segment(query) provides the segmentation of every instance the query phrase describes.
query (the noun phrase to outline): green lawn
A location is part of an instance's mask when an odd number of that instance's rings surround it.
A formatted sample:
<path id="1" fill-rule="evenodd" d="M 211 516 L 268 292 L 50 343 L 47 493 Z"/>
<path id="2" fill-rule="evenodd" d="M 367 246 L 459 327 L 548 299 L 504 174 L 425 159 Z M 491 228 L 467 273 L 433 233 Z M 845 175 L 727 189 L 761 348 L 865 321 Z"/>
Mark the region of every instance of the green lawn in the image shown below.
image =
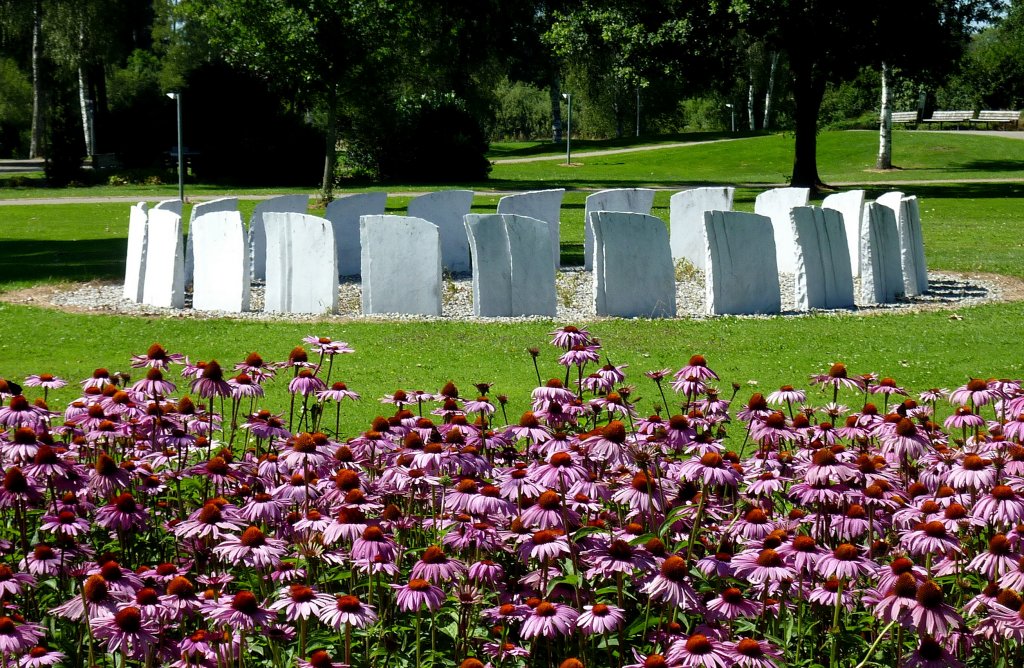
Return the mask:
<path id="1" fill-rule="evenodd" d="M 99 366 L 126 371 L 130 354 L 143 352 L 154 340 L 197 359 L 217 358 L 227 365 L 258 349 L 267 359 L 283 359 L 304 335 L 315 334 L 349 341 L 358 352 L 340 359 L 336 374 L 366 398 L 359 406 L 348 410 L 353 431 L 383 409 L 375 399 L 398 387 L 435 390 L 452 379 L 468 394 L 473 382 L 495 382 L 494 392 L 510 395 L 510 416 L 518 416 L 536 379 L 526 348 L 539 345 L 544 376 L 561 374 L 545 335 L 560 323 L 346 322 L 297 323 L 224 320 L 201 321 L 62 313 L 20 305 L 0 304 L 0 376 L 13 379 L 48 371 L 78 381 Z M 644 412 L 650 410 L 656 389 L 641 373 L 664 367 L 680 368 L 692 353 L 704 353 L 723 377 L 723 392 L 734 382 L 741 384 L 740 400 L 750 395 L 749 380 L 766 390 L 787 382 L 806 386 L 806 377 L 841 359 L 856 373 L 872 371 L 891 376 L 917 390 L 933 386 L 956 386 L 970 376 L 1022 377 L 1018 335 L 1024 303 L 958 309 L 953 319 L 950 312 L 876 316 L 821 316 L 764 319 L 726 318 L 704 321 L 604 321 L 590 324 L 612 362 L 627 364 Z M 872 198 L 884 191 L 883 180 L 985 179 L 989 182 L 925 183 L 900 187 L 920 197 L 929 266 L 934 269 L 998 272 L 1024 278 L 1024 236 L 1020 219 L 1022 183 L 998 180 L 1024 177 L 1024 142 L 997 137 L 897 132 L 894 159 L 904 170 L 884 175 L 863 170 L 873 161 L 873 133 L 822 133 L 819 164 L 825 180 L 862 182 Z M 556 162 L 497 166 L 488 188 L 526 189 L 550 185 L 589 189 L 627 185 L 656 185 L 667 189 L 656 196 L 654 213 L 665 218 L 672 187 L 705 182 L 746 183 L 781 181 L 788 170 L 792 137 L 774 136 L 586 160 L 584 167 L 559 167 Z M 58 280 L 118 279 L 122 276 L 128 205 L 100 203 L 0 207 L 0 291 Z M 580 260 L 584 190 L 569 190 L 563 209 L 563 260 Z M 759 188 L 747 187 L 737 191 L 737 208 L 750 210 Z M 493 211 L 499 195 L 480 195 L 473 204 L 476 211 Z M 402 213 L 408 198 L 391 197 L 388 211 Z M 279 408 L 286 406 L 282 381 L 275 391 Z M 55 395 L 59 403 L 75 395 L 70 387 Z M 256 203 L 243 200 L 241 209 L 246 217 Z M 61 193 L 78 197 L 91 191 L 66 190 Z"/>

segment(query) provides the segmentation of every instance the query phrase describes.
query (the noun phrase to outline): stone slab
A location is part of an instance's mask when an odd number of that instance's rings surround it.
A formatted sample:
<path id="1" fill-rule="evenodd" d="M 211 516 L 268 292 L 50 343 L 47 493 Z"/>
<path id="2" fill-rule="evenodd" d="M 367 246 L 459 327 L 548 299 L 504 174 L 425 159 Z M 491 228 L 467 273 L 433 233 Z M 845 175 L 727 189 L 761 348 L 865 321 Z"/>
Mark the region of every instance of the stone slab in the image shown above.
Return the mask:
<path id="1" fill-rule="evenodd" d="M 758 195 L 755 200 L 755 213 L 770 218 L 773 224 L 778 270 L 785 273 L 794 273 L 796 260 L 795 242 L 789 214 L 790 209 L 797 206 L 806 206 L 809 200 L 809 189 L 788 187 L 768 190 Z"/>
<path id="2" fill-rule="evenodd" d="M 238 199 L 233 197 L 226 197 L 198 203 L 193 206 L 190 213 L 189 226 L 185 252 L 184 271 L 186 285 L 192 285 L 194 270 L 194 244 L 192 232 L 192 223 L 199 217 L 207 213 L 229 211 L 236 211 L 238 207 Z M 168 211 L 174 211 L 181 216 L 181 202 L 177 200 L 168 200 L 158 204 L 157 208 L 166 203 Z M 173 202 L 177 202 L 177 211 L 174 208 Z"/>
<path id="3" fill-rule="evenodd" d="M 771 219 L 762 215 L 740 212 L 709 211 L 704 213 L 706 246 L 705 269 L 706 313 L 711 314 L 775 314 L 781 312 L 781 298 L 773 224 Z"/>
<path id="4" fill-rule="evenodd" d="M 555 268 L 560 267 L 560 212 L 565 190 L 561 189 L 548 189 L 550 190 L 532 191 L 505 196 L 499 199 L 497 210 L 497 214 L 513 214 L 527 217 L 547 222 L 548 226 L 552 249 L 552 255 Z"/>
<path id="5" fill-rule="evenodd" d="M 476 215 L 471 213 L 465 217 L 473 263 L 474 315 L 488 317 L 507 317 L 537 315 L 553 317 L 557 314 L 557 302 L 554 261 L 551 256 L 550 235 L 547 223 L 538 219 L 509 214 Z"/>
<path id="6" fill-rule="evenodd" d="M 927 264 L 922 233 L 919 202 L 916 196 L 903 197 L 902 204 L 906 226 L 906 235 L 914 261 L 914 266 L 917 273 L 917 286 L 920 293 L 928 292 L 928 281 Z M 901 233 L 901 244 L 903 238 Z"/>
<path id="7" fill-rule="evenodd" d="M 492 317 L 510 316 L 512 311 L 512 260 L 507 230 L 504 216 L 497 214 L 480 215 L 476 214 L 468 214 L 463 218 L 467 230 L 472 262 L 473 312 L 475 316 Z"/>
<path id="8" fill-rule="evenodd" d="M 685 260 L 703 272 L 705 257 L 704 226 L 704 212 L 713 210 L 732 211 L 735 187 L 699 187 L 675 193 L 670 199 L 670 241 L 673 262 Z"/>
<path id="9" fill-rule="evenodd" d="M 204 214 L 191 223 L 194 229 L 194 251 L 193 308 L 199 310 L 234 312 L 248 311 L 250 306 L 250 268 L 247 236 L 240 212 L 236 211 L 219 211 Z"/>
<path id="10" fill-rule="evenodd" d="M 850 257 L 852 274 L 855 278 L 860 274 L 860 260 L 859 256 L 861 232 L 860 227 L 863 216 L 865 197 L 865 190 L 852 190 L 846 192 L 829 195 L 825 197 L 822 203 L 822 208 L 836 210 L 842 214 L 847 241 L 848 253 Z"/>
<path id="11" fill-rule="evenodd" d="M 910 215 L 909 206 L 905 202 L 906 198 L 902 192 L 892 191 L 877 198 L 876 202 L 891 209 L 895 214 L 900 250 L 900 262 L 903 275 L 904 291 L 905 296 L 912 297 L 920 295 L 923 291 L 922 286 L 918 284 L 920 274 L 917 265 L 918 255 L 917 244 L 920 240 L 920 231 L 915 235 L 911 229 L 913 225 L 909 220 Z M 919 254 L 923 257 L 923 246 Z"/>
<path id="12" fill-rule="evenodd" d="M 325 216 L 333 226 L 338 262 L 339 276 L 353 276 L 360 274 L 360 263 L 361 259 L 359 222 L 362 215 L 383 215 L 386 209 L 387 192 L 369 192 L 339 196 L 327 205 Z"/>
<path id="13" fill-rule="evenodd" d="M 425 220 L 437 226 L 440 235 L 442 267 L 452 272 L 461 273 L 470 272 L 471 262 L 467 232 L 462 217 L 469 213 L 473 198 L 473 190 L 445 190 L 426 194 L 413 198 L 408 204 L 408 216 Z"/>
<path id="14" fill-rule="evenodd" d="M 794 297 L 797 310 L 804 311 L 814 308 L 826 309 L 851 308 L 855 305 L 853 280 L 846 232 L 842 213 L 836 210 L 807 206 L 791 208 L 790 214 L 794 232 L 796 254 Z"/>
<path id="15" fill-rule="evenodd" d="M 903 295 L 904 286 L 900 259 L 899 238 L 895 214 L 892 209 L 876 202 L 865 204 L 864 215 L 861 228 L 860 261 L 861 265 L 860 286 L 860 301 L 865 304 L 877 304 L 894 302 Z"/>
<path id="16" fill-rule="evenodd" d="M 633 188 L 611 189 L 597 192 L 588 196 L 585 201 L 584 220 L 585 231 L 584 244 L 584 268 L 589 271 L 593 269 L 594 236 L 591 220 L 591 213 L 598 211 L 609 211 L 635 213 L 649 215 L 652 207 L 655 193 L 653 189 Z"/>
<path id="17" fill-rule="evenodd" d="M 670 318 L 676 315 L 674 268 L 671 255 L 667 227 L 661 219 L 646 214 L 609 211 L 595 211 L 590 215 L 594 234 L 594 287 L 595 311 L 597 315 L 628 317 Z"/>
<path id="18" fill-rule="evenodd" d="M 266 281 L 264 309 L 269 312 L 322 314 L 336 312 L 338 296 L 337 266 L 333 228 L 328 220 L 305 214 L 270 211 L 261 215 L 266 236 Z"/>
<path id="19" fill-rule="evenodd" d="M 367 314 L 393 313 L 415 315 L 442 315 L 441 294 L 442 267 L 440 231 L 437 225 L 421 218 L 387 215 L 360 217 L 361 273 L 362 292 L 361 297 L 362 313 Z"/>
<path id="20" fill-rule="evenodd" d="M 170 308 L 183 308 L 185 291 L 184 276 L 184 254 L 181 217 L 170 211 L 155 209 L 149 212 L 147 228 L 147 243 L 146 262 L 142 301 L 147 305 Z"/>
<path id="21" fill-rule="evenodd" d="M 141 302 L 143 297 L 146 266 L 147 235 L 148 216 L 144 202 L 130 207 L 126 260 L 125 278 L 123 290 L 123 297 L 136 303 Z"/>
<path id="22" fill-rule="evenodd" d="M 178 199 L 174 199 L 170 200 L 164 200 L 159 202 L 152 207 L 155 209 L 170 211 L 180 216 L 182 215 L 183 203 Z"/>
<path id="23" fill-rule="evenodd" d="M 266 279 L 267 251 L 267 241 L 265 229 L 265 215 L 271 213 L 284 213 L 307 214 L 309 195 L 299 194 L 280 196 L 261 201 L 256 205 L 249 221 L 248 237 L 250 248 L 251 274 L 254 279 L 261 280 Z"/>

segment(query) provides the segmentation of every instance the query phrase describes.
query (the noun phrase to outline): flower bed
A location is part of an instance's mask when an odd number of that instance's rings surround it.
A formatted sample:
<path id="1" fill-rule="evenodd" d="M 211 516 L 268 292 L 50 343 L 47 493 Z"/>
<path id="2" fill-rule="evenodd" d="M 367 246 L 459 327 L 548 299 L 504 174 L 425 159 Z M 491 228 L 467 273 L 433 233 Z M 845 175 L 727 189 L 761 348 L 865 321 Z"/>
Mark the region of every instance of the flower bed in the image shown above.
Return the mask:
<path id="1" fill-rule="evenodd" d="M 48 392 L 67 383 L 46 373 L 0 383 L 3 535 L 0 546 L 0 658 L 5 666 L 378 666 L 720 666 L 879 665 L 896 666 L 1019 665 L 1024 637 L 1024 478 L 1024 392 L 1019 381 L 975 379 L 953 391 L 930 389 L 913 398 L 891 378 L 849 374 L 841 363 L 810 379 L 813 393 L 794 386 L 741 398 L 739 384 L 723 391 L 717 375 L 698 354 L 680 369 L 645 371 L 644 401 L 626 381 L 626 365 L 603 364 L 600 343 L 585 331 L 565 326 L 552 334 L 561 367 L 557 378 L 543 381 L 540 349 L 530 350 L 537 373 L 532 410 L 510 422 L 505 399 L 483 382 L 467 397 L 450 381 L 437 393 L 398 390 L 381 399 L 386 412 L 359 434 L 341 430 L 341 406 L 360 396 L 332 377 L 347 344 L 310 336 L 281 363 L 268 363 L 255 353 L 226 373 L 216 361 L 195 364 L 156 345 L 131 361 L 145 376 L 134 383 L 99 368 L 82 382 L 83 395 L 57 414 L 46 405 Z M 290 402 L 280 414 L 261 406 L 267 382 L 287 383 Z"/>

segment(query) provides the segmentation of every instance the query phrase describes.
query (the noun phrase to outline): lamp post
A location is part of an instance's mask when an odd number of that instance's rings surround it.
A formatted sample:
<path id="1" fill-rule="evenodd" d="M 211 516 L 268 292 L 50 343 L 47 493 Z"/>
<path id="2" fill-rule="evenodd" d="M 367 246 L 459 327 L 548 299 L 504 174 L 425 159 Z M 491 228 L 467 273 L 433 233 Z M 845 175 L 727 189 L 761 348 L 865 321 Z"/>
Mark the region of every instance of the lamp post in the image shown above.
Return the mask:
<path id="1" fill-rule="evenodd" d="M 735 111 L 734 105 L 730 103 L 726 103 L 726 107 L 730 109 L 731 115 L 731 130 L 734 134 L 736 132 Z"/>
<path id="2" fill-rule="evenodd" d="M 171 92 L 166 94 L 168 98 L 176 101 L 177 121 L 177 151 L 178 165 L 179 187 L 179 200 L 184 204 L 184 168 L 183 145 L 182 113 L 181 98 L 180 92 Z"/>
<path id="3" fill-rule="evenodd" d="M 572 98 L 571 93 L 562 93 L 562 97 L 567 100 L 567 118 L 566 141 L 567 145 L 566 154 L 566 166 L 571 165 L 571 130 Z"/>

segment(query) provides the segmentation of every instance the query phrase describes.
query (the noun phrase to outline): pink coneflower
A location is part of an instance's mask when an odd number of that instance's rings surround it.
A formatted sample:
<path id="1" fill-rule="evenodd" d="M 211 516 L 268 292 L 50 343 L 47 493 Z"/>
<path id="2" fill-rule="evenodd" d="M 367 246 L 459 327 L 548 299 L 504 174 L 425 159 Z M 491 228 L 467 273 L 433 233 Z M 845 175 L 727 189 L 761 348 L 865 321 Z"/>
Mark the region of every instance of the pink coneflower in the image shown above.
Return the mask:
<path id="1" fill-rule="evenodd" d="M 796 571 L 786 563 L 781 554 L 774 549 L 768 548 L 755 552 L 751 550 L 740 554 L 733 558 L 732 563 L 736 577 L 744 577 L 754 584 L 768 584 L 774 589 L 778 588 L 783 581 L 796 579 Z"/>
<path id="2" fill-rule="evenodd" d="M 379 526 L 367 526 L 363 531 L 360 537 L 355 540 L 352 546 L 351 555 L 352 559 L 369 560 L 377 560 L 389 562 L 394 561 L 397 554 L 397 546 L 392 538 L 384 533 Z"/>
<path id="3" fill-rule="evenodd" d="M 567 350 L 576 345 L 585 344 L 590 341 L 591 337 L 589 332 L 571 325 L 567 325 L 549 334 L 553 337 L 550 343 Z"/>
<path id="4" fill-rule="evenodd" d="M 636 663 L 623 665 L 623 668 L 675 668 L 681 664 L 677 662 L 670 664 L 666 658 L 660 654 L 655 653 L 648 655 L 641 654 L 637 649 L 633 648 L 632 650 Z"/>
<path id="5" fill-rule="evenodd" d="M 883 453 L 891 453 L 902 459 L 917 459 L 924 455 L 928 450 L 930 443 L 927 433 L 922 429 L 917 427 L 910 418 L 899 418 L 890 430 L 879 431 L 879 437 L 883 446 Z"/>
<path id="6" fill-rule="evenodd" d="M 328 337 L 318 337 L 310 334 L 302 339 L 306 343 L 311 344 L 313 352 L 324 355 L 351 354 L 355 352 L 346 341 L 334 341 Z"/>
<path id="7" fill-rule="evenodd" d="M 907 608 L 900 623 L 909 628 L 914 628 L 920 633 L 935 636 L 945 636 L 951 627 L 964 628 L 963 620 L 953 607 L 944 602 L 944 594 L 941 588 L 931 580 L 927 580 L 918 586 L 914 603 Z"/>
<path id="8" fill-rule="evenodd" d="M 412 579 L 424 579 L 432 583 L 437 584 L 450 581 L 465 571 L 465 566 L 460 560 L 449 559 L 442 549 L 436 546 L 429 546 L 423 553 L 420 558 L 413 566 L 411 573 Z"/>
<path id="9" fill-rule="evenodd" d="M 547 562 L 556 560 L 562 556 L 571 554 L 571 550 L 566 533 L 558 529 L 546 529 L 535 532 L 519 544 L 518 551 L 524 562 L 532 558 L 543 564 Z"/>
<path id="10" fill-rule="evenodd" d="M 142 658 L 151 646 L 157 643 L 157 637 L 159 630 L 156 620 L 145 617 L 137 606 L 129 606 L 121 609 L 114 615 L 100 618 L 92 621 L 93 635 L 105 645 L 108 652 L 113 653 L 122 651 L 132 658 Z"/>
<path id="11" fill-rule="evenodd" d="M 270 610 L 285 610 L 287 621 L 305 620 L 313 616 L 319 616 L 321 610 L 326 606 L 332 606 L 335 602 L 334 597 L 325 593 L 319 593 L 314 589 L 303 584 L 296 583 L 283 588 L 278 593 L 279 598 L 268 606 Z"/>
<path id="12" fill-rule="evenodd" d="M 179 618 L 184 615 L 194 612 L 199 606 L 199 600 L 196 594 L 194 585 L 188 578 L 178 575 L 169 580 L 165 589 L 165 594 L 160 597 L 160 603 L 168 609 L 172 618 Z"/>
<path id="13" fill-rule="evenodd" d="M 67 381 L 51 374 L 45 373 L 41 374 L 33 374 L 26 377 L 24 383 L 28 387 L 42 387 L 46 390 L 54 390 L 62 388 L 67 385 Z"/>
<path id="14" fill-rule="evenodd" d="M 35 429 L 45 424 L 49 411 L 30 404 L 24 396 L 20 395 L 11 396 L 7 406 L 0 407 L 0 426 L 11 428 L 26 427 Z"/>
<path id="15" fill-rule="evenodd" d="M 305 396 L 326 390 L 326 385 L 323 380 L 315 376 L 313 371 L 309 369 L 301 369 L 298 373 L 289 383 L 288 389 L 290 393 Z"/>
<path id="16" fill-rule="evenodd" d="M 792 541 L 779 546 L 776 551 L 785 559 L 789 561 L 798 572 L 808 576 L 816 572 L 816 566 L 818 561 L 826 552 L 823 548 L 819 547 L 812 537 L 804 535 L 796 535 Z"/>
<path id="17" fill-rule="evenodd" d="M 698 457 L 694 457 L 682 464 L 678 469 L 681 479 L 701 483 L 708 486 L 715 487 L 719 486 L 736 487 L 742 479 L 742 475 L 735 469 L 729 461 L 724 459 L 719 453 L 711 451 Z"/>
<path id="18" fill-rule="evenodd" d="M 97 510 L 95 517 L 96 523 L 108 530 L 126 532 L 136 530 L 140 530 L 145 527 L 148 516 L 148 512 L 136 502 L 133 496 L 128 493 L 122 493 L 111 501 L 111 503 Z"/>
<path id="19" fill-rule="evenodd" d="M 1020 559 L 1020 555 L 1013 551 L 1010 540 L 1003 534 L 997 534 L 989 539 L 987 550 L 979 553 L 971 560 L 967 567 L 969 571 L 981 573 L 988 580 L 996 580 L 1006 573 L 1012 572 L 1016 567 Z"/>
<path id="20" fill-rule="evenodd" d="M 976 408 L 982 406 L 991 402 L 998 398 L 996 393 L 990 390 L 988 383 L 984 380 L 980 379 L 972 378 L 968 383 L 958 388 L 951 393 L 948 400 L 953 404 L 968 404 Z"/>
<path id="21" fill-rule="evenodd" d="M 713 638 L 701 633 L 694 633 L 687 638 L 674 641 L 670 646 L 666 658 L 671 663 L 677 663 L 684 668 L 728 668 L 732 665 L 730 654 L 726 645 Z"/>
<path id="22" fill-rule="evenodd" d="M 265 392 L 263 388 L 253 377 L 246 373 L 240 373 L 236 376 L 228 380 L 227 382 L 231 390 L 231 396 L 235 399 L 263 397 Z"/>
<path id="23" fill-rule="evenodd" d="M 57 664 L 64 660 L 65 656 L 62 652 L 56 650 L 52 650 L 42 645 L 36 645 L 18 659 L 18 668 L 48 668 Z"/>
<path id="24" fill-rule="evenodd" d="M 836 363 L 832 365 L 827 373 L 823 374 L 812 375 L 810 378 L 812 384 L 832 388 L 836 390 L 843 388 L 855 390 L 863 390 L 863 381 L 858 378 L 850 378 L 845 364 L 841 363 Z"/>
<path id="25" fill-rule="evenodd" d="M 688 581 L 688 569 L 685 559 L 676 555 L 671 555 L 662 562 L 658 573 L 653 580 L 643 587 L 642 591 L 648 594 L 652 600 L 665 602 L 684 609 L 696 609 L 700 603 L 695 591 Z"/>
<path id="26" fill-rule="evenodd" d="M 316 395 L 319 401 L 329 401 L 340 402 L 346 399 L 353 401 L 360 399 L 360 395 L 357 393 L 348 389 L 346 383 L 339 381 L 332 383 L 330 388 L 319 391 Z"/>
<path id="27" fill-rule="evenodd" d="M 148 370 L 144 379 L 138 381 L 132 386 L 132 390 L 150 398 L 160 398 L 165 397 L 171 394 L 176 390 L 176 386 L 171 382 L 164 379 L 160 369 L 155 367 Z"/>
<path id="28" fill-rule="evenodd" d="M 579 516 L 576 512 L 564 507 L 561 496 L 553 490 L 547 490 L 538 497 L 535 503 L 524 511 L 520 518 L 523 525 L 528 528 L 535 529 L 546 529 L 557 528 L 567 531 L 579 523 Z M 571 526 L 563 526 L 567 520 Z"/>
<path id="29" fill-rule="evenodd" d="M 759 442 L 772 445 L 777 445 L 783 442 L 790 442 L 797 436 L 787 423 L 785 415 L 781 412 L 775 411 L 764 416 L 757 415 L 751 416 L 750 431 L 752 437 Z"/>
<path id="30" fill-rule="evenodd" d="M 155 343 L 149 347 L 144 355 L 136 355 L 131 358 L 131 366 L 134 368 L 152 368 L 166 370 L 171 363 L 178 364 L 182 363 L 185 359 L 184 354 L 174 353 L 168 353 L 159 343 Z"/>
<path id="31" fill-rule="evenodd" d="M 812 603 L 833 609 L 838 604 L 848 612 L 852 612 L 855 607 L 853 595 L 849 588 L 843 588 L 840 593 L 841 583 L 837 578 L 831 577 L 814 587 L 807 596 L 807 600 Z"/>
<path id="32" fill-rule="evenodd" d="M 991 459 L 984 458 L 974 453 L 970 453 L 952 466 L 946 478 L 946 483 L 958 490 L 966 490 L 981 491 L 989 489 L 996 483 L 996 471 Z"/>
<path id="33" fill-rule="evenodd" d="M 425 606 L 429 612 L 433 612 L 440 608 L 445 601 L 446 597 L 442 589 L 423 579 L 413 578 L 406 584 L 402 585 L 390 584 L 389 586 L 397 591 L 396 600 L 399 609 L 405 612 L 417 612 Z"/>
<path id="34" fill-rule="evenodd" d="M 44 634 L 42 627 L 38 624 L 24 623 L 18 623 L 8 616 L 0 616 L 0 655 L 16 655 L 37 644 Z"/>
<path id="35" fill-rule="evenodd" d="M 554 638 L 558 636 L 570 636 L 579 616 L 578 612 L 572 608 L 562 604 L 542 601 L 532 609 L 532 613 L 524 620 L 520 633 L 521 637 L 525 639 L 536 637 Z"/>
<path id="36" fill-rule="evenodd" d="M 231 396 L 231 386 L 223 379 L 223 372 L 219 364 L 216 360 L 210 360 L 203 368 L 200 375 L 191 382 L 191 391 L 206 399 L 212 398 L 218 396 Z"/>
<path id="37" fill-rule="evenodd" d="M 244 590 L 235 594 L 229 601 L 226 599 L 214 606 L 210 613 L 210 617 L 214 620 L 241 629 L 266 628 L 277 616 L 269 610 L 261 606 L 257 598 L 252 592 Z"/>
<path id="38" fill-rule="evenodd" d="M 926 635 L 921 637 L 919 646 L 906 658 L 901 668 L 962 668 L 964 664 L 958 660 L 955 656 L 932 637 Z"/>
<path id="39" fill-rule="evenodd" d="M 796 389 L 791 385 L 784 385 L 777 390 L 769 394 L 766 399 L 769 404 L 790 406 L 795 405 L 803 405 L 806 401 L 806 392 L 803 390 Z"/>
<path id="40" fill-rule="evenodd" d="M 262 383 L 276 374 L 273 365 L 265 363 L 261 355 L 256 352 L 252 352 L 247 356 L 243 362 L 234 365 L 234 370 L 245 373 L 250 376 L 258 383 Z"/>
<path id="41" fill-rule="evenodd" d="M 361 629 L 376 622 L 377 616 L 374 606 L 367 605 L 354 595 L 335 596 L 333 603 L 329 603 L 321 608 L 318 614 L 319 619 L 326 625 L 336 629 L 341 629 L 343 625 Z"/>
<path id="42" fill-rule="evenodd" d="M 2 482 L 0 486 L 0 508 L 12 508 L 18 503 L 34 504 L 42 499 L 41 487 L 36 481 L 26 476 L 19 466 L 12 466 L 4 472 Z"/>
<path id="43" fill-rule="evenodd" d="M 600 358 L 599 352 L 600 346 L 592 345 L 577 344 L 568 349 L 563 355 L 559 357 L 558 363 L 563 366 L 577 366 L 581 367 L 589 363 L 594 363 L 599 362 Z"/>
<path id="44" fill-rule="evenodd" d="M 266 536 L 257 526 L 250 526 L 239 536 L 229 536 L 218 545 L 214 547 L 214 553 L 220 558 L 229 563 L 239 563 L 257 568 L 266 568 L 276 566 L 286 551 L 285 541 Z"/>
<path id="45" fill-rule="evenodd" d="M 830 554 L 826 554 L 817 561 L 817 569 L 826 577 L 835 577 L 852 580 L 863 574 L 870 573 L 874 566 L 869 560 L 860 554 L 860 550 L 854 545 L 847 543 L 842 543 Z"/>
<path id="46" fill-rule="evenodd" d="M 549 439 L 550 435 L 549 431 L 542 426 L 533 411 L 527 411 L 521 417 L 517 425 L 511 426 L 507 430 L 510 435 L 516 439 L 527 439 L 531 444 L 541 443 Z"/>
<path id="47" fill-rule="evenodd" d="M 721 591 L 719 595 L 707 603 L 708 618 L 712 620 L 731 620 L 740 617 L 754 618 L 761 613 L 761 606 L 755 601 L 746 599 L 740 589 L 736 587 L 727 587 Z"/>
<path id="48" fill-rule="evenodd" d="M 915 606 L 919 582 L 913 573 L 905 572 L 899 575 L 886 590 L 885 596 L 876 602 L 874 606 L 874 612 L 878 617 L 887 622 L 899 619 L 909 610 Z"/>
<path id="49" fill-rule="evenodd" d="M 707 366 L 707 361 L 703 355 L 696 354 L 691 356 L 687 364 L 674 374 L 675 379 L 679 380 L 687 378 L 695 378 L 705 380 L 713 379 L 718 380 L 719 376 Z"/>
<path id="50" fill-rule="evenodd" d="M 903 535 L 900 542 L 912 556 L 923 556 L 929 554 L 946 554 L 950 552 L 960 553 L 960 542 L 956 537 L 951 535 L 947 532 L 945 524 L 939 521 L 932 521 L 919 524 L 913 530 Z"/>
<path id="51" fill-rule="evenodd" d="M 588 458 L 604 462 L 609 466 L 625 465 L 630 463 L 626 446 L 629 436 L 623 423 L 618 420 L 612 420 L 593 435 L 583 440 L 581 444 L 586 450 Z"/>
<path id="52" fill-rule="evenodd" d="M 5 564 L 0 564 L 0 600 L 20 595 L 26 587 L 29 587 L 35 584 L 36 578 L 32 575 L 28 573 L 20 573 L 13 571 L 10 567 Z"/>
<path id="53" fill-rule="evenodd" d="M 308 659 L 297 661 L 297 668 L 348 668 L 348 664 L 334 661 L 330 654 L 325 650 L 316 650 L 309 655 Z"/>
<path id="54" fill-rule="evenodd" d="M 766 641 L 758 640 L 745 636 L 735 643 L 724 643 L 730 654 L 732 665 L 736 668 L 777 668 L 775 660 L 781 658 L 781 652 Z"/>
<path id="55" fill-rule="evenodd" d="M 981 498 L 972 509 L 971 515 L 976 518 L 989 524 L 1012 526 L 1024 521 L 1024 499 L 1018 496 L 1012 488 L 1006 485 L 997 485 L 991 489 L 989 493 Z"/>
<path id="56" fill-rule="evenodd" d="M 576 624 L 584 635 L 599 635 L 613 632 L 619 630 L 625 623 L 624 611 L 616 606 L 602 603 L 598 603 L 592 606 L 587 605 L 577 619 Z"/>
<path id="57" fill-rule="evenodd" d="M 618 574 L 629 575 L 638 570 L 647 571 L 654 568 L 655 561 L 651 554 L 642 548 L 634 547 L 624 540 L 620 539 L 614 539 L 609 543 L 588 551 L 584 555 L 587 562 L 593 565 L 587 572 L 586 577 L 589 578 L 598 575 L 605 577 L 614 577 Z"/>

